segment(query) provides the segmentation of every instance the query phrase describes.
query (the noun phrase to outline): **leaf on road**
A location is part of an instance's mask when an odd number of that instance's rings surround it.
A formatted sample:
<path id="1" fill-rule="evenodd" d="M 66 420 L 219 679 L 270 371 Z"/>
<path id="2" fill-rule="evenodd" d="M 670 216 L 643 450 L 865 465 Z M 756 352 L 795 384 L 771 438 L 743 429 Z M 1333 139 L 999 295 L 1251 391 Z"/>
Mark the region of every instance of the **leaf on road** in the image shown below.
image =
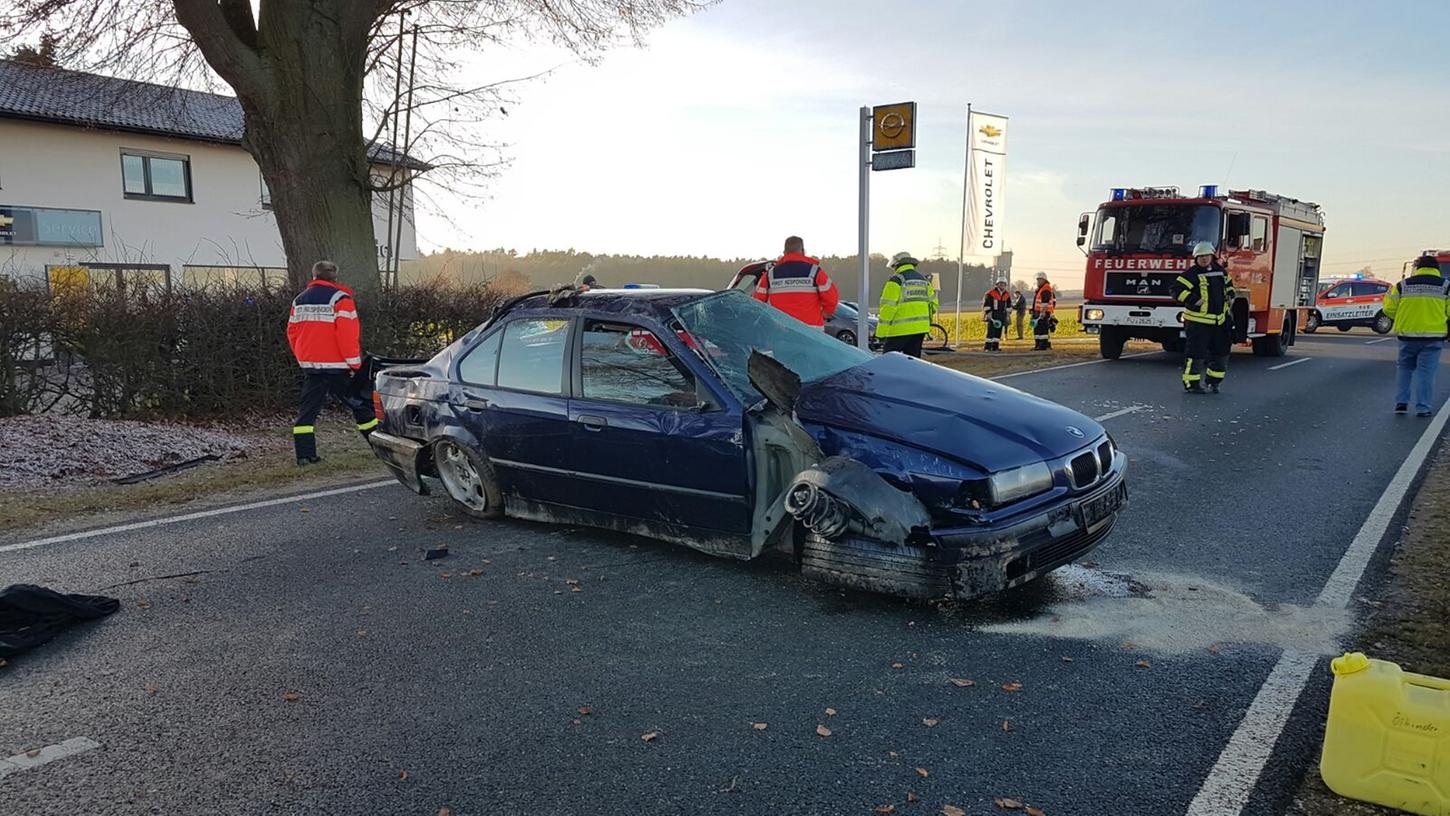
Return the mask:
<path id="1" fill-rule="evenodd" d="M 149 609 L 152 607 L 152 603 L 148 600 L 144 599 L 137 602 L 137 607 L 141 609 Z"/>
<path id="2" fill-rule="evenodd" d="M 939 720 L 935 718 L 924 718 L 922 721 L 923 725 L 929 728 L 935 727 L 939 722 Z"/>
<path id="3" fill-rule="evenodd" d="M 835 708 L 828 707 L 824 709 L 824 713 L 828 716 L 836 716 L 838 712 Z"/>
<path id="4" fill-rule="evenodd" d="M 1012 693 L 1020 691 L 1023 687 L 1023 683 L 1014 681 L 1002 685 L 1001 687 L 1005 692 Z"/>
<path id="5" fill-rule="evenodd" d="M 7 664 L 8 666 L 8 661 L 2 658 L 0 658 L 0 668 L 4 668 Z"/>
<path id="6" fill-rule="evenodd" d="M 889 758 L 894 759 L 898 758 L 898 753 L 894 751 L 888 751 L 887 753 Z"/>
<path id="7" fill-rule="evenodd" d="M 952 685 L 961 688 L 971 687 L 975 685 L 975 681 L 967 678 L 950 678 L 949 681 Z"/>
<path id="8" fill-rule="evenodd" d="M 874 808 L 874 812 L 880 814 L 891 814 L 895 812 L 896 808 L 894 804 L 883 804 Z"/>
<path id="9" fill-rule="evenodd" d="M 159 687 L 155 684 L 147 684 L 143 689 L 150 695 L 155 695 L 159 691 Z M 3 666 L 3 662 L 0 662 L 0 666 Z"/>
<path id="10" fill-rule="evenodd" d="M 926 768 L 922 767 L 917 767 L 915 770 L 919 777 L 926 778 L 929 776 L 929 772 Z"/>
<path id="11" fill-rule="evenodd" d="M 1045 812 L 1038 808 L 1029 806 L 1024 809 L 1028 816 L 1046 816 Z"/>
<path id="12" fill-rule="evenodd" d="M 1139 659 L 1135 665 L 1140 668 L 1150 668 L 1151 665 L 1149 661 L 1145 659 Z"/>
<path id="13" fill-rule="evenodd" d="M 1133 641 L 1125 641 L 1122 645 L 1123 650 L 1133 650 L 1137 648 L 1137 644 Z"/>
<path id="14" fill-rule="evenodd" d="M 362 638 L 367 636 L 369 630 L 363 629 L 358 629 L 356 633 L 357 637 Z"/>
<path id="15" fill-rule="evenodd" d="M 822 737 L 829 737 L 833 734 L 832 730 L 823 725 L 818 725 L 815 730 L 818 735 Z"/>
<path id="16" fill-rule="evenodd" d="M 580 715 L 587 716 L 592 713 L 592 708 L 589 706 L 580 706 L 577 710 Z"/>
<path id="17" fill-rule="evenodd" d="M 300 698 L 300 694 L 296 692 L 285 692 L 282 696 L 282 700 L 290 702 L 295 701 Z"/>
<path id="18" fill-rule="evenodd" d="M 1221 649 L 1218 644 L 1213 644 L 1208 647 L 1209 654 L 1217 655 L 1220 653 Z"/>
<path id="19" fill-rule="evenodd" d="M 572 586 L 576 586 L 580 584 L 580 580 L 573 578 L 566 578 L 565 583 Z"/>
<path id="20" fill-rule="evenodd" d="M 1067 656 L 1062 656 L 1061 661 L 1065 663 L 1070 663 L 1074 662 L 1074 658 Z"/>
<path id="21" fill-rule="evenodd" d="M 439 573 L 439 577 L 445 579 L 451 578 L 451 572 L 444 571 Z"/>
<path id="22" fill-rule="evenodd" d="M 451 816 L 451 810 L 447 807 L 441 807 L 438 812 L 437 816 Z"/>
<path id="23" fill-rule="evenodd" d="M 942 806 L 941 812 L 942 816 L 966 816 L 966 811 L 961 808 L 948 804 Z"/>
<path id="24" fill-rule="evenodd" d="M 399 771 L 398 778 L 401 781 L 406 781 L 409 777 L 409 772 L 405 769 Z"/>
<path id="25" fill-rule="evenodd" d="M 1017 800 L 1008 798 L 1000 798 L 993 800 L 997 807 L 1009 810 L 1021 810 L 1025 807 L 1023 803 Z"/>
<path id="26" fill-rule="evenodd" d="M 751 725 L 754 730 L 761 731 L 766 730 L 769 725 L 765 722 L 753 722 Z"/>
<path id="27" fill-rule="evenodd" d="M 904 668 L 904 664 L 899 662 L 895 662 L 891 664 L 891 668 L 899 670 Z"/>
<path id="28" fill-rule="evenodd" d="M 306 513 L 310 512 L 310 508 L 306 507 L 300 507 L 298 512 Z"/>
<path id="29" fill-rule="evenodd" d="M 1002 726 L 1002 732 L 1011 732 L 1010 721 L 1004 719 Z"/>
<path id="30" fill-rule="evenodd" d="M 478 577 L 483 575 L 483 570 L 479 569 L 470 569 L 467 574 L 468 577 Z"/>
<path id="31" fill-rule="evenodd" d="M 641 740 L 647 743 L 655 741 L 659 736 L 658 732 L 652 731 L 641 735 Z"/>
<path id="32" fill-rule="evenodd" d="M 920 797 L 912 791 L 908 791 L 906 798 L 907 802 L 912 803 L 919 801 Z"/>

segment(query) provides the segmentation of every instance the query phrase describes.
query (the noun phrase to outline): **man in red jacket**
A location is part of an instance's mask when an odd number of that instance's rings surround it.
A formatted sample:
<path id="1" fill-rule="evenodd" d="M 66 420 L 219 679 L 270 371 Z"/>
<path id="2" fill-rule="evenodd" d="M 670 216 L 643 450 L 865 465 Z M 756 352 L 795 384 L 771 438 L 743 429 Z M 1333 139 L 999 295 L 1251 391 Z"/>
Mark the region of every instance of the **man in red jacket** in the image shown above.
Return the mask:
<path id="1" fill-rule="evenodd" d="M 784 242 L 784 254 L 768 267 L 760 276 L 754 293 L 754 297 L 813 327 L 823 328 L 826 319 L 835 313 L 839 300 L 839 290 L 822 268 L 818 260 L 804 254 L 803 239 L 792 235 Z"/>
<path id="2" fill-rule="evenodd" d="M 293 428 L 294 444 L 298 465 L 308 465 L 322 462 L 317 455 L 314 424 L 329 394 L 348 407 L 355 417 L 358 429 L 365 437 L 379 424 L 370 406 L 350 393 L 352 373 L 361 366 L 360 329 L 356 304 L 350 290 L 336 282 L 337 266 L 325 259 L 312 265 L 313 280 L 294 300 L 290 312 L 287 334 L 290 347 L 304 373 L 299 414 Z"/>

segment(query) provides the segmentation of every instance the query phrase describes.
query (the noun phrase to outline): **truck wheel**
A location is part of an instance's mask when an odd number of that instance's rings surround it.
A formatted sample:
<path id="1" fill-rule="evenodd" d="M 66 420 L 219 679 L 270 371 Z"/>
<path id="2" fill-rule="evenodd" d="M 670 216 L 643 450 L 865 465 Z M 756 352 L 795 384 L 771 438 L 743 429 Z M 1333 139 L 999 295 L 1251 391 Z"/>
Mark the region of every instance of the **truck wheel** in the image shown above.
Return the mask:
<path id="1" fill-rule="evenodd" d="M 502 516 L 504 508 L 496 477 L 490 464 L 478 453 L 450 438 L 443 438 L 434 442 L 432 448 L 435 468 L 448 494 L 466 514 L 478 518 L 497 518 Z"/>
<path id="2" fill-rule="evenodd" d="M 1280 333 L 1267 335 L 1253 339 L 1253 351 L 1256 356 L 1269 357 L 1282 357 L 1286 355 L 1289 347 L 1293 344 L 1293 326 L 1286 320 L 1284 327 Z"/>
<path id="3" fill-rule="evenodd" d="M 1381 311 L 1376 317 L 1372 326 L 1372 330 L 1376 333 L 1382 335 L 1388 334 L 1393 330 L 1394 324 L 1394 320 Z"/>
<path id="4" fill-rule="evenodd" d="M 1116 360 L 1120 358 L 1127 339 L 1126 333 L 1114 327 L 1104 326 L 1099 331 L 1100 352 L 1103 359 Z"/>
<path id="5" fill-rule="evenodd" d="M 1183 354 L 1185 350 L 1185 340 L 1181 337 L 1168 340 L 1161 341 L 1161 346 L 1164 351 L 1173 354 Z"/>
<path id="6" fill-rule="evenodd" d="M 1304 330 L 1307 334 L 1312 334 L 1320 328 L 1322 320 L 1321 315 L 1316 311 L 1312 311 L 1306 318 Z"/>

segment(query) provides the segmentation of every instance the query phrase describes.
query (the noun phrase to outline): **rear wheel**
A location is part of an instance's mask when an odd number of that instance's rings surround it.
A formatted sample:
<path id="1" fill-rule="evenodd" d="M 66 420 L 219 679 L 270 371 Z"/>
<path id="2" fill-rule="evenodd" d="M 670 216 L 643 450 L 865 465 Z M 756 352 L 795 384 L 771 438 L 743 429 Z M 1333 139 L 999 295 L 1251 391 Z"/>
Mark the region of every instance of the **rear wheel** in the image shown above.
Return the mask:
<path id="1" fill-rule="evenodd" d="M 1117 327 L 1103 326 L 1099 332 L 1100 353 L 1103 359 L 1116 360 L 1120 358 L 1127 339 L 1127 334 Z"/>
<path id="2" fill-rule="evenodd" d="M 1287 315 L 1280 333 L 1272 334 L 1252 339 L 1254 355 L 1268 357 L 1282 357 L 1286 355 L 1289 347 L 1293 344 L 1294 334 L 1294 325 L 1292 315 Z"/>
<path id="3" fill-rule="evenodd" d="M 1380 312 L 1376 317 L 1372 326 L 1372 330 L 1376 333 L 1382 335 L 1388 334 L 1393 330 L 1394 322 L 1392 318 L 1382 312 Z"/>
<path id="4" fill-rule="evenodd" d="M 432 448 L 435 467 L 448 495 L 469 515 L 479 518 L 496 518 L 503 515 L 503 505 L 496 478 L 491 467 L 483 457 L 452 439 L 445 438 L 434 442 Z"/>
<path id="5" fill-rule="evenodd" d="M 1316 311 L 1312 311 L 1306 318 L 1306 322 L 1303 330 L 1310 335 L 1320 328 L 1322 321 L 1320 314 Z"/>
<path id="6" fill-rule="evenodd" d="M 930 348 L 945 349 L 948 347 L 948 337 L 947 330 L 941 324 L 933 323 L 923 344 Z"/>
<path id="7" fill-rule="evenodd" d="M 1174 354 L 1183 354 L 1185 350 L 1185 341 L 1182 337 L 1162 341 L 1161 344 L 1163 351 Z"/>
<path id="8" fill-rule="evenodd" d="M 1337 329 L 1341 332 L 1349 332 L 1353 327 L 1352 325 L 1345 323 L 1337 325 Z"/>
<path id="9" fill-rule="evenodd" d="M 855 332 L 850 330 L 841 330 L 835 335 L 838 340 L 848 345 L 855 346 L 857 342 L 857 336 Z"/>

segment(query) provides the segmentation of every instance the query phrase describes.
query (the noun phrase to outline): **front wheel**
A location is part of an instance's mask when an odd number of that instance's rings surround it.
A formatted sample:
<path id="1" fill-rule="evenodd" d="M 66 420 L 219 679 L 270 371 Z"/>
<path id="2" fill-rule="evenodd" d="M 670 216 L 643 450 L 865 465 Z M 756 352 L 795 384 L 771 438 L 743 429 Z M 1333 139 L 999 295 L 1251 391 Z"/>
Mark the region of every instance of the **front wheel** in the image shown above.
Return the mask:
<path id="1" fill-rule="evenodd" d="M 946 349 L 948 346 L 948 334 L 946 328 L 940 324 L 936 323 L 932 323 L 928 334 L 924 344 L 930 347 L 940 349 Z"/>
<path id="2" fill-rule="evenodd" d="M 435 468 L 448 494 L 466 514 L 479 518 L 496 518 L 503 515 L 503 502 L 492 467 L 480 454 L 452 439 L 446 438 L 433 442 L 433 455 Z"/>
<path id="3" fill-rule="evenodd" d="M 855 332 L 850 330 L 842 330 L 836 333 L 836 338 L 847 345 L 854 346 L 857 344 L 857 336 Z"/>
<path id="4" fill-rule="evenodd" d="M 1315 332 L 1320 328 L 1322 321 L 1320 314 L 1315 310 L 1307 316 L 1304 328 L 1305 334 L 1311 334 Z"/>
<path id="5" fill-rule="evenodd" d="M 1372 330 L 1376 333 L 1382 335 L 1390 333 L 1393 329 L 1394 325 L 1394 320 L 1381 311 L 1376 317 L 1372 326 Z"/>
<path id="6" fill-rule="evenodd" d="M 1346 333 L 1350 331 L 1354 327 L 1350 324 L 1346 323 L 1343 323 L 1336 326 L 1336 328 L 1341 332 Z"/>
<path id="7" fill-rule="evenodd" d="M 1120 359 L 1127 339 L 1126 334 L 1121 330 L 1114 327 L 1104 326 L 1099 331 L 1100 353 L 1103 359 L 1110 360 Z"/>

